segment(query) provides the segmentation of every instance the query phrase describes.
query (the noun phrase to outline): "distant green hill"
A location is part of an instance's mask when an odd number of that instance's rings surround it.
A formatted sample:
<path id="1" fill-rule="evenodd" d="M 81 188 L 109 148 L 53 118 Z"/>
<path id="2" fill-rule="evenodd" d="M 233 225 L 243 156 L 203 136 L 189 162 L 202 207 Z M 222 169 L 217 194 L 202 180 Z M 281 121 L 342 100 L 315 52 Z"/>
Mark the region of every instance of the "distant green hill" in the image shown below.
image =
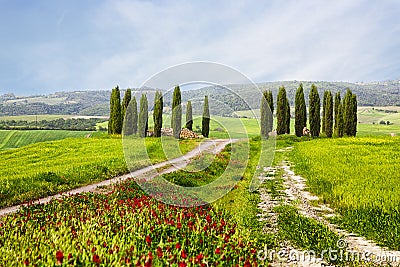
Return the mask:
<path id="1" fill-rule="evenodd" d="M 331 90 L 333 93 L 340 92 L 344 94 L 348 87 L 358 96 L 358 102 L 359 106 L 400 106 L 400 80 L 391 81 L 360 83 L 341 82 L 309 81 L 286 81 L 257 83 L 258 88 L 247 84 L 235 85 L 229 85 L 227 89 L 220 86 L 207 86 L 199 89 L 191 90 L 186 90 L 182 92 L 182 101 L 184 105 L 188 99 L 192 100 L 194 112 L 201 114 L 202 108 L 202 101 L 205 95 L 209 95 L 211 113 L 221 115 L 232 116 L 233 111 L 248 110 L 251 108 L 258 110 L 261 96 L 260 90 L 272 90 L 275 100 L 279 86 L 283 85 L 287 90 L 287 94 L 292 107 L 294 104 L 294 94 L 300 83 L 303 83 L 306 99 L 308 96 L 312 82 L 317 86 L 322 97 L 323 90 Z M 48 95 L 44 95 L 25 97 L 21 97 L 10 94 L 0 95 L 0 116 L 30 115 L 43 114 L 81 115 L 98 116 L 107 116 L 109 113 L 109 99 L 111 90 L 98 90 L 96 91 L 84 91 L 60 92 Z M 154 94 L 155 90 L 150 88 L 132 89 L 138 101 L 141 94 L 146 92 L 149 102 L 149 108 L 153 105 Z M 168 92 L 164 97 L 164 104 L 169 107 L 172 100 L 172 92 Z M 122 90 L 121 98 L 126 90 Z"/>

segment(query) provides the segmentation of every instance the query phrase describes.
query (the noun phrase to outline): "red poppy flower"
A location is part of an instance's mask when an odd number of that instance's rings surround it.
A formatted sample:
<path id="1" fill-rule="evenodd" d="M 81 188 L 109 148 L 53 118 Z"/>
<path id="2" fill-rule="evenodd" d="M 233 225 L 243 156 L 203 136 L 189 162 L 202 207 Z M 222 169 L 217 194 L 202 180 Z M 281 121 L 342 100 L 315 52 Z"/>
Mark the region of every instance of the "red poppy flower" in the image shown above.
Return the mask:
<path id="1" fill-rule="evenodd" d="M 200 263 L 203 259 L 204 257 L 202 253 L 200 253 L 200 254 L 196 256 L 195 261 L 195 263 Z"/>
<path id="2" fill-rule="evenodd" d="M 157 247 L 157 251 L 156 252 L 158 257 L 161 258 L 163 257 L 163 252 L 161 248 L 159 247 Z"/>
<path id="3" fill-rule="evenodd" d="M 148 244 L 149 245 L 150 245 L 152 241 L 151 237 L 147 235 L 146 237 L 146 241 Z"/>
<path id="4" fill-rule="evenodd" d="M 183 262 L 180 262 L 178 266 L 181 267 L 187 267 L 187 263 Z"/>
<path id="5" fill-rule="evenodd" d="M 187 255 L 185 251 L 183 249 L 181 252 L 181 257 L 185 259 L 187 258 Z"/>
<path id="6" fill-rule="evenodd" d="M 176 245 L 176 249 L 180 249 L 181 247 L 180 243 L 177 243 Z"/>
<path id="7" fill-rule="evenodd" d="M 100 264 L 101 263 L 100 258 L 97 254 L 94 254 L 93 257 L 93 262 L 97 264 Z"/>
<path id="8" fill-rule="evenodd" d="M 62 252 L 60 250 L 56 252 L 56 257 L 58 265 L 59 263 L 60 265 L 63 261 L 64 256 Z"/>
<path id="9" fill-rule="evenodd" d="M 221 252 L 220 248 L 219 247 L 215 249 L 215 253 L 218 254 L 222 253 Z"/>
<path id="10" fill-rule="evenodd" d="M 24 261 L 24 265 L 27 266 L 29 265 L 29 260 L 27 259 L 25 260 Z"/>

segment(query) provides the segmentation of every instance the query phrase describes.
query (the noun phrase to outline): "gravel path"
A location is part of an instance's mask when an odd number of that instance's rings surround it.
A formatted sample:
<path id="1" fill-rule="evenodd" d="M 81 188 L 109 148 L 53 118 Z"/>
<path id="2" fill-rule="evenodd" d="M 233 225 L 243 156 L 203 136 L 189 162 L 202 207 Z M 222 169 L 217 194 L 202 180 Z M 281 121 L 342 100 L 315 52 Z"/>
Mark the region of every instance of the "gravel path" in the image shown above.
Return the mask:
<path id="1" fill-rule="evenodd" d="M 169 173 L 183 168 L 195 157 L 203 153 L 210 153 L 217 154 L 224 149 L 226 145 L 238 141 L 238 139 L 207 139 L 194 149 L 183 156 L 146 167 L 124 175 L 85 186 L 74 189 L 54 195 L 43 198 L 33 201 L 33 204 L 42 204 L 47 203 L 53 199 L 58 199 L 65 196 L 87 192 L 94 192 L 99 191 L 99 187 L 103 187 L 112 185 L 123 181 L 129 178 L 141 176 L 147 173 L 152 173 L 154 177 L 155 170 L 161 168 L 170 166 L 159 173 Z M 17 212 L 21 206 L 26 205 L 27 204 L 23 204 L 0 209 L 0 217 L 12 213 Z"/>

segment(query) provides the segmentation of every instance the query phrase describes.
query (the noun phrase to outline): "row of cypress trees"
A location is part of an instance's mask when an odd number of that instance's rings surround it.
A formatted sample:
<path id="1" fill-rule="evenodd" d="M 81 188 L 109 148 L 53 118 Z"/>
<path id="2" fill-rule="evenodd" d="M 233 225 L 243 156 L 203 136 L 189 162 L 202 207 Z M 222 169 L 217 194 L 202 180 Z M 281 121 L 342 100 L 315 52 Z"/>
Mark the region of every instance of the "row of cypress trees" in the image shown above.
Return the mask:
<path id="1" fill-rule="evenodd" d="M 321 116 L 321 100 L 316 86 L 312 84 L 309 96 L 309 117 L 310 133 L 312 137 L 318 137 L 321 131 L 328 137 L 332 137 L 334 134 L 339 137 L 348 136 L 356 136 L 357 130 L 357 97 L 348 89 L 342 102 L 340 92 L 336 94 L 334 100 L 331 91 L 324 91 L 322 106 L 322 119 Z M 276 112 L 277 122 L 277 126 L 276 131 L 278 135 L 290 133 L 290 105 L 287 97 L 285 88 L 281 86 L 278 93 L 277 100 L 277 108 Z M 261 136 L 265 138 L 268 137 L 268 133 L 272 131 L 273 119 L 273 99 L 271 91 L 264 91 L 261 101 Z M 303 86 L 301 83 L 295 94 L 295 132 L 296 136 L 302 136 L 304 127 L 307 127 L 307 112 Z M 267 111 L 270 108 L 272 112 Z"/>
<path id="2" fill-rule="evenodd" d="M 137 134 L 141 137 L 145 137 L 148 130 L 148 102 L 146 94 L 142 94 L 140 99 L 139 114 L 138 114 L 136 97 L 132 96 L 131 89 L 127 89 L 121 105 L 119 86 L 113 89 L 112 90 L 110 101 L 110 116 L 108 124 L 108 134 L 121 134 L 123 130 L 125 135 Z M 171 125 L 173 130 L 173 135 L 175 138 L 179 138 L 182 124 L 182 117 L 181 94 L 179 86 L 175 86 L 173 95 Z M 157 91 L 155 95 L 153 112 L 154 130 L 154 137 L 161 137 L 163 105 L 163 97 L 162 92 Z M 208 137 L 209 135 L 210 111 L 209 113 L 208 97 L 205 96 L 204 108 L 202 122 L 202 133 L 204 137 Z M 192 109 L 191 101 L 188 101 L 186 108 L 186 122 L 185 127 L 192 131 L 193 124 Z M 125 124 L 123 129 L 123 121 L 125 117 Z"/>

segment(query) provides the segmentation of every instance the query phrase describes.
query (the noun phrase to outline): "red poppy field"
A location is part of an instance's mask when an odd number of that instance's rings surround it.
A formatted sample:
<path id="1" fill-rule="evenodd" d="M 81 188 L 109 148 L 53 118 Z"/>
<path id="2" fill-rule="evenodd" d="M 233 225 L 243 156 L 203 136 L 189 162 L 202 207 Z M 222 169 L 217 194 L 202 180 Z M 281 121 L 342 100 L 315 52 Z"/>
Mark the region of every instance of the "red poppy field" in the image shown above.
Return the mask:
<path id="1" fill-rule="evenodd" d="M 71 196 L 42 205 L 32 205 L 25 207 L 19 212 L 2 219 L 0 231 L 0 252 L 2 256 L 0 266 L 51 266 L 55 265 L 96 266 L 256 266 L 256 247 L 246 235 L 242 235 L 227 213 L 207 205 L 199 207 L 183 208 L 163 204 L 146 195 L 132 179 L 114 187 L 112 191 L 106 194 L 88 193 Z"/>

